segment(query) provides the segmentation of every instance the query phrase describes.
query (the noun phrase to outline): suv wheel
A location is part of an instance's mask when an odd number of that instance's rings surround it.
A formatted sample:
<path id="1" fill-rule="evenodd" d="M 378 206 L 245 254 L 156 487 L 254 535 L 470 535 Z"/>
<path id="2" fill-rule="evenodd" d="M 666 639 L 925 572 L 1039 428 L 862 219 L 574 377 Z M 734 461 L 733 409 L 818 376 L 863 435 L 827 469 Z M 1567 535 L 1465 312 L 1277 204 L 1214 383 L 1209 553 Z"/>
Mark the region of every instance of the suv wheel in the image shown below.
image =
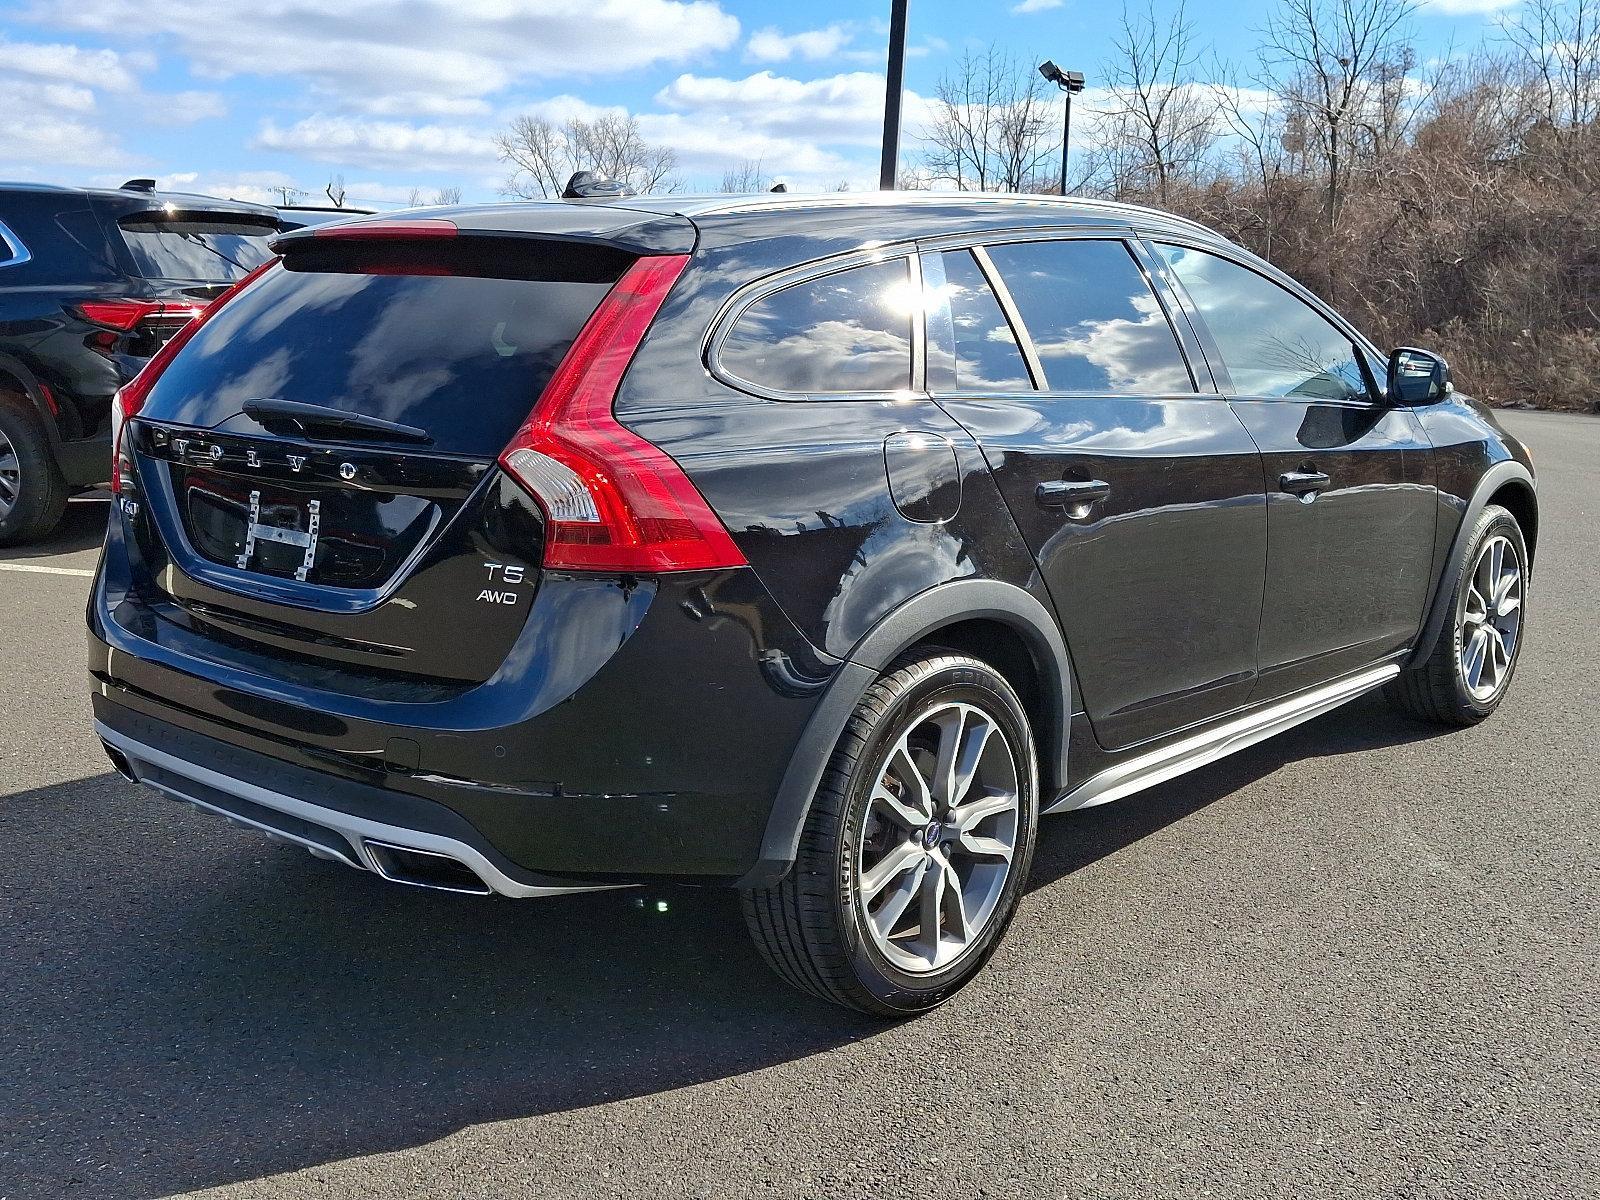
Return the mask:
<path id="1" fill-rule="evenodd" d="M 980 659 L 932 649 L 900 659 L 866 692 L 840 739 L 810 810 L 794 867 L 777 886 L 744 893 L 745 918 L 765 959 L 787 981 L 824 999 L 879 1015 L 900 1017 L 941 1004 L 983 967 L 1009 923 L 1030 869 L 1038 817 L 1037 772 L 1032 732 L 1019 698 L 1006 679 Z"/>
<path id="2" fill-rule="evenodd" d="M 25 400 L 0 392 L 0 545 L 28 541 L 44 536 L 56 527 L 65 509 L 67 490 L 45 434 Z"/>
<path id="3" fill-rule="evenodd" d="M 1403 673 L 1386 687 L 1386 695 L 1393 707 L 1418 718 L 1451 725 L 1471 725 L 1489 716 L 1500 703 L 1512 677 L 1521 647 L 1528 579 L 1526 547 L 1520 527 L 1508 509 L 1493 505 L 1486 508 L 1475 525 L 1469 551 L 1451 584 L 1451 623 L 1440 635 L 1428 659 Z"/>

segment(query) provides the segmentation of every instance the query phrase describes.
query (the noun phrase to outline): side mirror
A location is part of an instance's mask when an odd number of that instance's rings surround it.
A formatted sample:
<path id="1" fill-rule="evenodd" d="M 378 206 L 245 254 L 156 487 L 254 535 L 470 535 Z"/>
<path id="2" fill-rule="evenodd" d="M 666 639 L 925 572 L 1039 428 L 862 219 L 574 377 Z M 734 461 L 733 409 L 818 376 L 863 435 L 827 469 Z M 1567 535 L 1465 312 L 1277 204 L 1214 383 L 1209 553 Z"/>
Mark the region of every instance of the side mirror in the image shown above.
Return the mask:
<path id="1" fill-rule="evenodd" d="M 1411 347 L 1401 347 L 1392 351 L 1388 362 L 1386 395 L 1392 403 L 1410 405 L 1432 404 L 1443 399 L 1453 391 L 1453 382 L 1448 365 L 1444 359 L 1428 351 Z"/>

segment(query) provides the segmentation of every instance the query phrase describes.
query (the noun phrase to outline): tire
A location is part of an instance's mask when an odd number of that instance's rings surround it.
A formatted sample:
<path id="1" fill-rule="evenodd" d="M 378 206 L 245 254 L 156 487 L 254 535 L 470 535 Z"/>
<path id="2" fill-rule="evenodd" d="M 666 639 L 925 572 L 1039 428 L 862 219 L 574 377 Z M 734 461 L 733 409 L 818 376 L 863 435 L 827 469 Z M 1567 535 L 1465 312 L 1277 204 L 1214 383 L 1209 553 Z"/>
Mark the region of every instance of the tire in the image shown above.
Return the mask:
<path id="1" fill-rule="evenodd" d="M 1384 688 L 1386 697 L 1394 709 L 1419 719 L 1452 726 L 1468 726 L 1484 720 L 1500 705 L 1513 677 L 1523 642 L 1529 579 L 1528 556 L 1521 528 L 1509 510 L 1490 504 L 1475 522 L 1464 559 L 1442 586 L 1450 587 L 1449 617 L 1427 659 L 1404 671 Z M 1506 591 L 1484 599 L 1486 581 L 1495 569 L 1492 558 L 1497 547 L 1500 552 L 1499 580 Z M 1508 584 L 1507 562 L 1515 567 L 1515 589 Z M 1484 647 L 1481 656 L 1471 652 L 1476 643 Z"/>
<path id="2" fill-rule="evenodd" d="M 0 545 L 18 544 L 42 538 L 56 528 L 65 509 L 68 490 L 52 451 L 48 437 L 25 399 L 10 393 L 0 393 Z"/>
<path id="3" fill-rule="evenodd" d="M 1001 674 L 979 659 L 934 647 L 902 656 L 867 690 L 840 737 L 810 808 L 792 870 L 775 887 L 746 891 L 741 899 L 746 922 L 764 958 L 779 975 L 799 989 L 840 1005 L 885 1017 L 909 1016 L 940 1005 L 977 974 L 995 950 L 1016 909 L 1032 861 L 1039 809 L 1035 746 L 1029 722 L 1015 691 Z M 958 769 L 940 772 L 939 746 L 963 751 L 946 756 Z"/>

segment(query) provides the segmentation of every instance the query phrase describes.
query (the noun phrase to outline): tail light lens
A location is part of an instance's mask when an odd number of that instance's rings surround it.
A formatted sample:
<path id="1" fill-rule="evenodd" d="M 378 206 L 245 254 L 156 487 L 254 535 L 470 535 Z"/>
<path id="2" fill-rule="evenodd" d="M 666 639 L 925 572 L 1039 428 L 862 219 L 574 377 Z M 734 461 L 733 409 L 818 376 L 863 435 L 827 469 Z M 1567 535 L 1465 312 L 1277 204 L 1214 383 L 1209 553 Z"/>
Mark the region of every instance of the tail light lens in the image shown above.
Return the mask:
<path id="1" fill-rule="evenodd" d="M 112 400 L 111 427 L 113 449 L 111 489 L 113 493 L 120 493 L 131 480 L 131 456 L 124 453 L 122 435 L 127 422 L 139 413 L 158 378 L 187 342 L 226 302 L 260 275 L 276 264 L 277 259 L 270 259 L 249 273 L 207 305 L 196 310 L 196 316 L 185 325 L 154 354 L 133 378 L 115 393 Z"/>
<path id="2" fill-rule="evenodd" d="M 746 562 L 730 535 L 677 463 L 655 446 L 618 423 L 612 411 L 618 385 L 661 304 L 687 264 L 688 256 L 641 257 L 628 269 L 584 325 L 524 424 L 502 454 L 499 463 L 539 502 L 547 517 L 544 566 L 553 569 L 651 573 L 739 566 Z"/>
<path id="3" fill-rule="evenodd" d="M 73 306 L 74 310 L 88 321 L 124 332 L 130 331 L 143 321 L 181 322 L 195 318 L 205 311 L 206 306 L 202 304 L 156 300 L 132 299 L 86 300 Z"/>

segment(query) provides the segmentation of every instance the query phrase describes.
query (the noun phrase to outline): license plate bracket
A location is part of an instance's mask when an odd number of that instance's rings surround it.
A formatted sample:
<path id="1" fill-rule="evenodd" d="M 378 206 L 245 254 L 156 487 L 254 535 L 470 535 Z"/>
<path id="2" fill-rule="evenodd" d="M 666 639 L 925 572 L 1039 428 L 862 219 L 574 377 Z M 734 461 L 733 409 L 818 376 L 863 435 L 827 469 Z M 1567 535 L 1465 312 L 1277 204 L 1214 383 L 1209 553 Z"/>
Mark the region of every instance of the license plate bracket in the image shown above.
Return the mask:
<path id="1" fill-rule="evenodd" d="M 295 579 L 304 583 L 315 561 L 320 523 L 320 501 L 312 498 L 307 505 L 307 526 L 305 530 L 266 523 L 260 519 L 261 495 L 260 490 L 252 490 L 249 499 L 249 513 L 246 525 L 246 540 L 235 564 L 241 570 L 248 570 L 258 542 L 269 542 L 301 548 L 304 552 L 301 564 L 293 570 Z"/>

